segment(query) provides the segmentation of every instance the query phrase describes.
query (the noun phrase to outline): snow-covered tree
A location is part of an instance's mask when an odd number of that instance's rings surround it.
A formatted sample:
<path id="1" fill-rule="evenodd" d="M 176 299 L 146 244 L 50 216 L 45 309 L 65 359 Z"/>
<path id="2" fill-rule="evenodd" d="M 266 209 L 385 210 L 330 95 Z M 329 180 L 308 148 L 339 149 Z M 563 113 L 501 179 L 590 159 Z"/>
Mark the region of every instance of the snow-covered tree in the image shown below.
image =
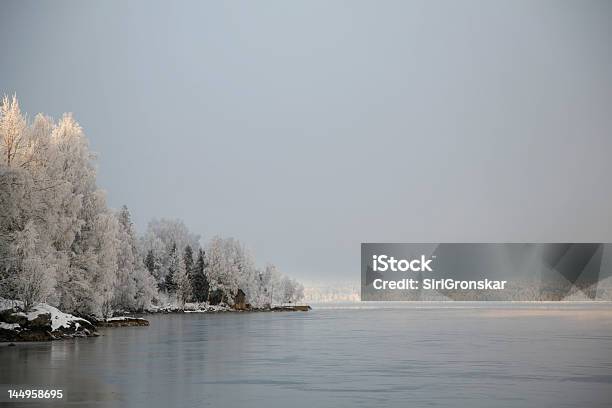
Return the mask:
<path id="1" fill-rule="evenodd" d="M 113 304 L 114 293 L 116 288 L 118 265 L 118 253 L 120 248 L 119 233 L 119 226 L 114 214 L 108 212 L 96 215 L 92 231 L 92 239 L 96 240 L 92 251 L 96 254 L 95 263 L 91 265 L 94 273 L 88 276 L 92 287 L 97 296 L 93 298 L 89 308 L 90 312 L 107 317 L 111 317 L 114 311 Z"/>
<path id="2" fill-rule="evenodd" d="M 9 168 L 17 158 L 17 157 L 23 150 L 23 145 L 27 143 L 27 138 L 28 134 L 26 120 L 22 114 L 15 94 L 12 98 L 4 95 L 0 108 L 0 142 L 1 154 L 4 164 Z"/>
<path id="3" fill-rule="evenodd" d="M 151 242 L 151 246 L 147 249 L 141 245 L 139 248 L 139 252 L 147 254 L 144 261 L 147 269 L 155 279 L 161 288 L 168 266 L 163 263 L 167 263 L 167 250 L 161 240 L 156 239 Z"/>
<path id="4" fill-rule="evenodd" d="M 192 250 L 199 248 L 199 236 L 190 232 L 183 221 L 175 219 L 153 219 L 148 225 L 145 233 L 140 242 L 140 252 L 146 254 L 152 252 L 153 259 L 158 263 L 159 267 L 156 271 L 155 276 L 161 289 L 165 288 L 166 284 L 166 278 L 169 271 L 170 256 L 172 253 L 173 246 L 179 248 L 181 252 L 186 246 L 190 246 Z"/>
<path id="5" fill-rule="evenodd" d="M 129 211 L 125 205 L 116 215 L 118 223 L 118 236 L 119 244 L 117 256 L 117 278 L 114 283 L 114 307 L 118 309 L 131 310 L 135 308 L 136 289 L 135 272 L 140 265 L 136 247 L 136 239 Z"/>
<path id="6" fill-rule="evenodd" d="M 206 271 L 206 267 L 205 254 L 203 250 L 199 248 L 197 258 L 194 267 L 192 275 L 192 281 L 193 297 L 194 301 L 199 302 L 204 302 L 208 300 L 209 289 L 210 287 L 207 276 Z"/>
<path id="7" fill-rule="evenodd" d="M 51 141 L 56 148 L 56 156 L 52 163 L 51 172 L 56 173 L 70 188 L 70 197 L 78 201 L 78 206 L 68 202 L 68 209 L 77 209 L 76 213 L 69 214 L 73 221 L 67 223 L 68 230 L 63 233 L 64 237 L 71 241 L 69 247 L 68 268 L 58 276 L 59 300 L 61 308 L 67 311 L 105 315 L 112 313 L 113 286 L 117 271 L 118 229 L 118 222 L 106 205 L 105 195 L 96 185 L 96 173 L 93 162 L 94 156 L 89 150 L 88 143 L 81 128 L 71 115 L 64 115 L 51 135 Z"/>
<path id="8" fill-rule="evenodd" d="M 174 276 L 178 270 L 181 258 L 179 255 L 177 248 L 175 244 L 173 244 L 170 249 L 168 257 L 168 261 L 167 272 L 164 280 L 163 289 L 168 293 L 174 293 L 176 290 L 176 281 Z"/>
<path id="9" fill-rule="evenodd" d="M 147 276 L 150 273 L 145 269 L 140 256 L 138 252 L 136 235 L 128 208 L 124 205 L 116 215 L 119 227 L 118 233 L 119 245 L 117 257 L 118 267 L 117 278 L 115 282 L 114 295 L 114 306 L 117 309 L 128 310 L 140 310 L 148 306 L 156 294 L 156 285 L 153 279 Z"/>
<path id="10" fill-rule="evenodd" d="M 282 303 L 293 303 L 297 302 L 303 298 L 304 294 L 304 290 L 303 285 L 296 281 L 286 276 L 281 279 L 279 290 L 280 288 L 280 297 Z"/>
<path id="11" fill-rule="evenodd" d="M 206 253 L 206 262 L 208 266 L 208 276 L 211 291 L 221 291 L 226 299 L 231 302 L 232 297 L 237 293 L 242 275 L 250 262 L 240 242 L 232 238 L 213 237 L 208 245 Z"/>
<path id="12" fill-rule="evenodd" d="M 303 295 L 303 288 L 295 281 L 288 278 L 284 278 L 274 265 L 268 263 L 262 272 L 256 268 L 252 257 L 240 242 L 232 238 L 225 238 L 215 237 L 209 242 L 206 253 L 207 275 L 209 279 L 211 292 L 221 291 L 229 303 L 240 288 L 244 291 L 248 302 L 255 306 L 261 307 L 268 304 L 290 302 L 297 302 Z"/>
<path id="13" fill-rule="evenodd" d="M 278 270 L 275 265 L 268 263 L 265 268 L 261 275 L 261 293 L 266 301 L 266 302 L 271 304 L 278 303 L 278 298 L 280 293 L 280 284 L 282 276 Z"/>
<path id="14" fill-rule="evenodd" d="M 148 250 L 144 260 L 144 264 L 147 270 L 151 275 L 155 277 L 157 276 L 157 272 L 159 268 L 159 264 L 153 252 L 153 250 L 149 249 L 151 250 Z"/>
<path id="15" fill-rule="evenodd" d="M 50 265 L 46 248 L 41 248 L 41 241 L 35 227 L 34 223 L 30 221 L 26 225 L 23 231 L 16 233 L 13 243 L 13 255 L 12 260 L 13 266 L 9 283 L 14 294 L 14 298 L 23 302 L 25 311 L 27 311 L 38 302 L 45 302 L 52 292 L 54 287 L 55 281 L 54 267 Z"/>
<path id="16" fill-rule="evenodd" d="M 136 283 L 136 289 L 134 310 L 141 311 L 148 309 L 150 307 L 154 300 L 158 299 L 157 283 L 153 276 L 144 268 L 137 268 L 134 272 L 134 279 Z"/>
<path id="17" fill-rule="evenodd" d="M 184 259 L 179 259 L 178 263 L 178 267 L 176 272 L 173 276 L 174 285 L 176 289 L 176 294 L 178 303 L 180 308 L 184 308 L 185 303 L 191 299 L 192 293 L 192 289 L 190 280 L 187 272 L 185 263 Z"/>
<path id="18" fill-rule="evenodd" d="M 193 248 L 198 248 L 200 239 L 199 235 L 191 233 L 183 221 L 176 219 L 163 219 L 154 219 L 150 221 L 148 225 L 142 241 L 143 248 L 147 250 L 155 247 L 154 240 L 159 239 L 167 249 L 175 245 L 179 248 L 184 248 L 189 245 Z"/>
<path id="19" fill-rule="evenodd" d="M 193 282 L 193 272 L 194 266 L 193 251 L 192 246 L 188 245 L 184 248 L 183 255 L 183 261 L 184 261 L 187 274 L 191 282 Z"/>

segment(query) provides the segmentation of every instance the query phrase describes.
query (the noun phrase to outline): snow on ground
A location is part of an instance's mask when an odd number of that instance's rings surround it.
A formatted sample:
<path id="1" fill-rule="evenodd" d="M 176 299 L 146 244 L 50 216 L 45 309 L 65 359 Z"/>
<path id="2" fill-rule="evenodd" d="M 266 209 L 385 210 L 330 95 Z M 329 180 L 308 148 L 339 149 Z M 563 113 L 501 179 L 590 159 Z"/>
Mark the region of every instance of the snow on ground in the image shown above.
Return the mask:
<path id="1" fill-rule="evenodd" d="M 11 309 L 14 307 L 21 307 L 22 303 L 23 302 L 12 300 L 11 300 L 0 297 L 0 311 L 4 310 Z"/>
<path id="2" fill-rule="evenodd" d="M 229 306 L 223 305 L 201 305 L 197 308 L 191 309 L 187 309 L 187 308 L 183 311 L 186 313 L 199 313 L 214 312 L 218 312 L 232 310 Z"/>
<path id="3" fill-rule="evenodd" d="M 141 318 L 126 316 L 120 316 L 116 317 L 112 317 L 105 320 L 108 322 L 116 321 L 133 320 L 146 320 L 142 318 Z"/>
<path id="4" fill-rule="evenodd" d="M 207 302 L 197 303 L 193 303 L 187 302 L 183 307 L 179 307 L 176 302 L 166 302 L 160 306 L 153 306 L 147 309 L 147 311 L 152 313 L 167 312 L 176 312 L 181 311 L 187 313 L 193 313 L 216 312 L 224 311 L 233 310 L 231 307 L 225 304 L 221 305 L 211 305 Z"/>
<path id="5" fill-rule="evenodd" d="M 70 314 L 64 313 L 52 306 L 43 303 L 39 303 L 27 314 L 22 312 L 14 314 L 24 316 L 29 320 L 33 320 L 42 314 L 49 313 L 51 316 L 52 331 L 56 331 L 60 328 L 69 328 L 71 322 L 77 323 L 78 322 L 90 323 L 84 319 L 76 317 Z M 0 298 L 0 310 L 10 309 L 14 307 L 22 307 L 23 303 L 19 301 L 11 300 Z"/>
<path id="6" fill-rule="evenodd" d="M 61 327 L 68 328 L 71 322 L 77 322 L 81 321 L 86 323 L 88 322 L 84 319 L 76 317 L 70 314 L 64 313 L 56 308 L 46 304 L 38 304 L 27 316 L 28 320 L 34 320 L 38 315 L 46 313 L 50 313 L 51 315 L 52 331 L 55 331 Z"/>
<path id="7" fill-rule="evenodd" d="M 10 330 L 14 330 L 20 328 L 20 325 L 17 323 L 10 323 L 0 322 L 0 329 Z"/>

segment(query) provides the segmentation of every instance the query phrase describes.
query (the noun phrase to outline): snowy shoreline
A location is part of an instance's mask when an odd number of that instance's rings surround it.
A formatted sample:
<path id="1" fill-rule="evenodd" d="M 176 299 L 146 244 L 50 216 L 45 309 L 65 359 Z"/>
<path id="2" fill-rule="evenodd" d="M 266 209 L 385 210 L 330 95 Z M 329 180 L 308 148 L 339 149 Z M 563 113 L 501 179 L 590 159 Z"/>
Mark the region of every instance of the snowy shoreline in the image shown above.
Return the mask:
<path id="1" fill-rule="evenodd" d="M 168 305 L 163 307 L 152 308 L 142 312 L 140 315 L 182 313 L 203 313 L 244 312 L 264 312 L 287 311 L 307 311 L 312 309 L 309 305 L 284 305 L 256 307 L 252 307 L 248 305 L 241 307 L 233 307 L 226 304 L 215 305 L 205 304 L 187 304 L 183 309 L 172 305 Z"/>
<path id="2" fill-rule="evenodd" d="M 149 326 L 149 321 L 144 318 L 126 314 L 105 319 L 87 318 L 79 317 L 63 312 L 56 308 L 47 304 L 39 303 L 28 312 L 23 312 L 23 302 L 0 298 L 0 343 L 43 341 L 99 336 L 98 328 Z M 189 304 L 184 308 L 179 308 L 173 305 L 169 305 L 150 309 L 136 315 L 141 316 L 160 314 L 199 313 L 277 312 L 304 311 L 312 310 L 309 305 L 284 305 L 256 308 L 250 307 L 238 308 L 225 305 L 195 304 Z"/>

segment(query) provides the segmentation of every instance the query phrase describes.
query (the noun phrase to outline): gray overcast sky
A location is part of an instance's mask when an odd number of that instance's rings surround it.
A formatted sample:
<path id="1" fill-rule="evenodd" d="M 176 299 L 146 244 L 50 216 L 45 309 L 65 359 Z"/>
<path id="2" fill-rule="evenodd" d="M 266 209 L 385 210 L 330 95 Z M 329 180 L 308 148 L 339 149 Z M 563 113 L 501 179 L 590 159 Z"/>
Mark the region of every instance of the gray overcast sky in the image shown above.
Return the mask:
<path id="1" fill-rule="evenodd" d="M 141 232 L 151 217 L 179 217 L 206 238 L 216 234 L 235 236 L 249 245 L 261 263 L 271 260 L 292 276 L 310 280 L 359 280 L 359 242 L 480 241 L 612 241 L 612 1 L 285 1 L 167 2 L 2 1 L 0 9 L 0 92 L 17 93 L 23 109 L 31 114 L 41 111 L 57 118 L 64 111 L 74 112 L 99 156 L 99 181 L 114 208 L 127 203 Z"/>

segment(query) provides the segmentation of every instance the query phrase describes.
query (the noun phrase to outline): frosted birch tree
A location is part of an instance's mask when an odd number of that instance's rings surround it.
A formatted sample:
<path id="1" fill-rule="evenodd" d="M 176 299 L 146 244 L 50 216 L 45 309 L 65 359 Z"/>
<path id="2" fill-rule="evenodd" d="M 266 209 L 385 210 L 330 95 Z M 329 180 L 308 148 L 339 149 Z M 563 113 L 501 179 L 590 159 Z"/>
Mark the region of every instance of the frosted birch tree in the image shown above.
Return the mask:
<path id="1" fill-rule="evenodd" d="M 11 99 L 5 95 L 0 106 L 0 137 L 3 162 L 7 167 L 11 167 L 19 154 L 23 151 L 23 145 L 27 143 L 27 134 L 26 119 L 22 114 L 15 94 Z"/>
<path id="2" fill-rule="evenodd" d="M 34 222 L 28 222 L 23 230 L 15 234 L 15 238 L 13 244 L 13 266 L 10 278 L 10 284 L 14 293 L 14 298 L 23 302 L 26 313 L 31 307 L 40 302 L 45 302 L 52 292 L 54 287 L 55 281 L 54 268 L 49 262 L 46 249 L 40 247 L 41 243 Z"/>
<path id="3" fill-rule="evenodd" d="M 210 291 L 220 291 L 225 299 L 230 302 L 232 298 L 237 292 L 239 285 L 241 266 L 243 262 L 243 250 L 239 242 L 231 238 L 213 237 L 209 243 L 206 252 L 206 260 L 208 267 L 208 275 L 210 286 Z"/>
<path id="4" fill-rule="evenodd" d="M 192 289 L 191 282 L 188 275 L 184 259 L 179 259 L 176 273 L 173 276 L 174 286 L 178 304 L 181 309 L 184 309 L 185 303 L 191 299 L 192 293 Z"/>
<path id="5" fill-rule="evenodd" d="M 128 208 L 124 205 L 116 215 L 118 223 L 118 235 L 119 243 L 117 257 L 117 278 L 114 285 L 114 308 L 128 311 L 141 310 L 149 306 L 156 294 L 156 285 L 154 280 L 145 268 L 137 247 L 137 238 Z"/>

